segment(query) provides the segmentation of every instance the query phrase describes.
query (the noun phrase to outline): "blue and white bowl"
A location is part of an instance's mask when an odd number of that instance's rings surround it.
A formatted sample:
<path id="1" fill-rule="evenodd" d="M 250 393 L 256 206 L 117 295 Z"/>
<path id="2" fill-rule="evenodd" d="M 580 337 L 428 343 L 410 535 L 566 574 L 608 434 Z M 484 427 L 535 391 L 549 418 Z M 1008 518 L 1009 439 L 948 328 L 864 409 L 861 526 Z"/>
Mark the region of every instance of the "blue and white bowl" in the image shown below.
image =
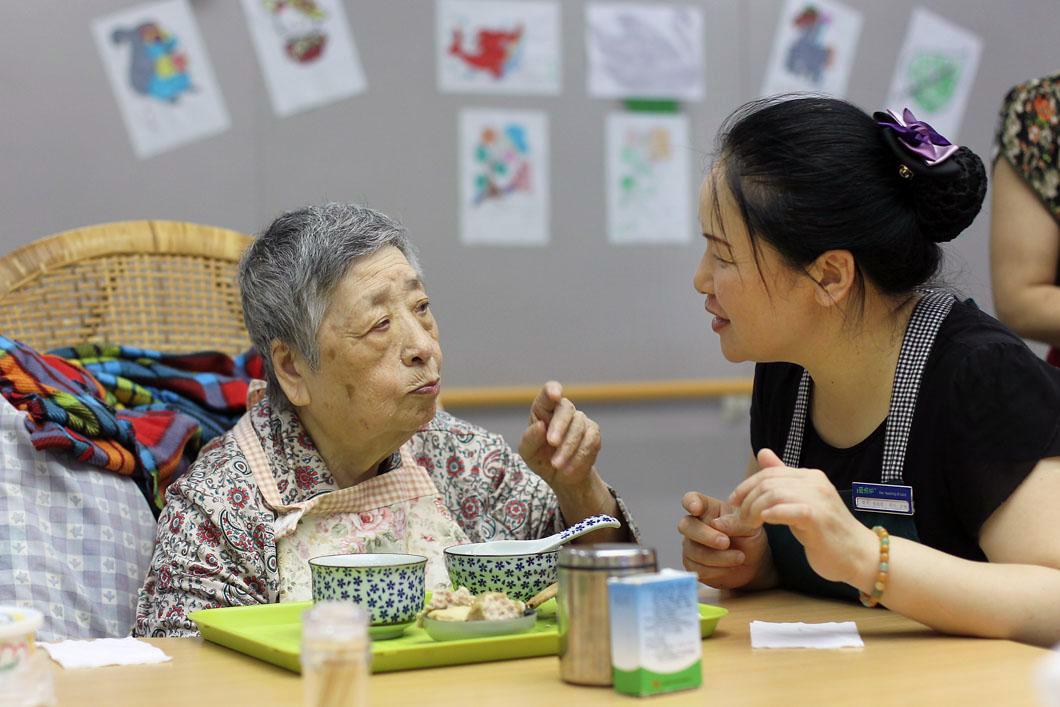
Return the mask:
<path id="1" fill-rule="evenodd" d="M 519 555 L 477 554 L 476 543 L 448 547 L 444 552 L 445 564 L 453 587 L 466 586 L 474 595 L 486 592 L 505 592 L 509 598 L 525 601 L 557 581 L 557 561 L 558 551 Z"/>
<path id="2" fill-rule="evenodd" d="M 419 555 L 388 553 L 323 555 L 309 560 L 311 575 L 313 601 L 330 600 L 349 601 L 363 606 L 369 613 L 372 625 L 386 625 L 412 621 L 425 604 L 425 569 L 427 558 Z"/>

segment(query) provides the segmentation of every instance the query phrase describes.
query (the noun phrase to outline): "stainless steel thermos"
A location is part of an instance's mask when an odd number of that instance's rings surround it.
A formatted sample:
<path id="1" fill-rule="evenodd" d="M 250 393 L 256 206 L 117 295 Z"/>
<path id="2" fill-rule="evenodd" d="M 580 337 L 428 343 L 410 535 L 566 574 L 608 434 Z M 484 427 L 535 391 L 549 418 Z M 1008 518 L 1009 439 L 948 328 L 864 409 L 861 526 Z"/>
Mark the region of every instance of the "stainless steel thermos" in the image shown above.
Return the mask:
<path id="1" fill-rule="evenodd" d="M 657 571 L 656 554 L 654 550 L 633 544 L 614 543 L 606 544 L 564 546 L 559 552 L 557 608 L 560 645 L 559 652 L 561 677 L 565 682 L 588 685 L 612 685 L 607 579 Z"/>

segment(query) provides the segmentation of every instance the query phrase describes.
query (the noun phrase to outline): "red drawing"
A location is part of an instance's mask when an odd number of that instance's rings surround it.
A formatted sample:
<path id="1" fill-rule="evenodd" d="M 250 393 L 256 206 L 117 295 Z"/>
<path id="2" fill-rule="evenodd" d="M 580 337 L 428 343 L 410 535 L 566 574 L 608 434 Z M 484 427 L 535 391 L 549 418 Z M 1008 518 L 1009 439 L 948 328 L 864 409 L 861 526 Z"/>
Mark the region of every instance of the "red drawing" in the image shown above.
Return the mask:
<path id="1" fill-rule="evenodd" d="M 495 79 L 500 79 L 518 63 L 523 29 L 519 25 L 513 31 L 479 29 L 476 34 L 476 45 L 474 54 L 463 49 L 463 32 L 460 28 L 453 29 L 449 54 L 457 57 L 471 68 L 490 73 Z"/>

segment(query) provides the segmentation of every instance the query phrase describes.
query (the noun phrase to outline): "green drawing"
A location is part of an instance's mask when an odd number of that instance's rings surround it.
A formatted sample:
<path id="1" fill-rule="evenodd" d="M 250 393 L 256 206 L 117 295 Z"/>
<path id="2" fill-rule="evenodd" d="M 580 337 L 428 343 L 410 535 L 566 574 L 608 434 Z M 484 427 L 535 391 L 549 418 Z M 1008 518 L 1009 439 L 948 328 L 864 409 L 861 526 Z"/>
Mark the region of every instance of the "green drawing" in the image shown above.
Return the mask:
<path id="1" fill-rule="evenodd" d="M 910 87 L 908 94 L 920 110 L 932 113 L 936 113 L 946 108 L 955 94 L 962 67 L 960 61 L 950 56 L 930 53 L 921 53 L 908 64 L 907 77 Z"/>

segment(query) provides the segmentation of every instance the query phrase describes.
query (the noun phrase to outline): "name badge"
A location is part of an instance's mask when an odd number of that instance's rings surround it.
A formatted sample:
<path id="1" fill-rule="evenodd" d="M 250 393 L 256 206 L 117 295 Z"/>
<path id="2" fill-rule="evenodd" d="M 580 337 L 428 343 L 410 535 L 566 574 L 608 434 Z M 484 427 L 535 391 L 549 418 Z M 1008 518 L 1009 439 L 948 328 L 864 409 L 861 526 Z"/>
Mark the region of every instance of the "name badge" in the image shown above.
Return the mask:
<path id="1" fill-rule="evenodd" d="M 852 486 L 853 505 L 856 510 L 870 511 L 913 516 L 913 491 L 911 486 L 856 482 Z"/>

